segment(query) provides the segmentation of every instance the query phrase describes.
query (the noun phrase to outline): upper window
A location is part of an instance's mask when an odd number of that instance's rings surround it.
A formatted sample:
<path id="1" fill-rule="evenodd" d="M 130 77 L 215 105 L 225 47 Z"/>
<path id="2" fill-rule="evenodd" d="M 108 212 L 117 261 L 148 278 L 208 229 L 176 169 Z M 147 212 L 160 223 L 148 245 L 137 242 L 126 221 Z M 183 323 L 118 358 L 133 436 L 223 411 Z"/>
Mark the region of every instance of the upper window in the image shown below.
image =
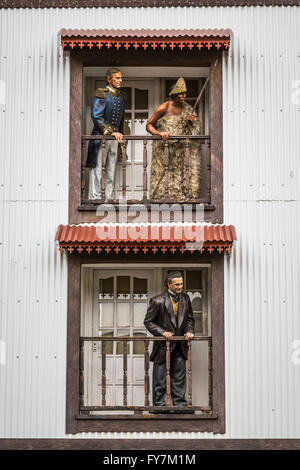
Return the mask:
<path id="1" fill-rule="evenodd" d="M 209 158 L 209 87 L 205 88 L 194 112 L 198 125 L 198 131 L 193 131 L 195 140 L 189 140 L 184 134 L 190 134 L 188 126 L 183 132 L 186 116 L 175 120 L 171 118 L 171 129 L 168 122 L 157 122 L 156 128 L 161 129 L 165 126 L 170 133 L 182 135 L 182 139 L 175 141 L 171 137 L 165 142 L 157 143 L 146 129 L 146 124 L 160 104 L 169 100 L 169 93 L 172 86 L 180 76 L 184 77 L 187 89 L 185 102 L 192 108 L 195 104 L 206 79 L 207 70 L 181 68 L 157 67 L 143 67 L 144 76 L 135 76 L 137 69 L 129 67 L 121 67 L 123 78 L 122 89 L 125 99 L 124 127 L 125 155 L 123 161 L 120 145 L 114 175 L 114 181 L 111 199 L 120 200 L 124 194 L 124 185 L 126 189 L 125 196 L 127 201 L 157 202 L 191 200 L 206 203 L 210 202 L 207 173 Z M 107 171 L 103 171 L 102 165 L 103 159 L 112 160 L 111 153 L 99 146 L 97 168 L 85 168 L 82 174 L 82 205 L 99 204 L 105 198 L 105 186 L 101 187 L 101 178 L 107 177 Z M 90 77 L 88 73 L 96 73 L 90 69 L 85 73 L 83 123 L 84 135 L 91 135 L 94 131 L 94 125 L 91 115 L 96 89 L 105 89 L 106 84 L 104 76 L 105 70 L 97 68 L 99 75 Z M 87 138 L 84 146 L 82 160 L 86 162 L 89 147 Z M 174 181 L 180 178 L 181 188 L 174 189 Z M 196 139 L 197 134 L 208 137 Z M 190 195 L 186 192 L 187 184 L 190 188 Z M 95 181 L 99 182 L 98 191 L 95 187 Z M 166 190 L 166 183 L 170 194 Z"/>
<path id="2" fill-rule="evenodd" d="M 119 201 L 121 196 L 128 204 L 139 202 L 148 205 L 153 202 L 162 203 L 202 203 L 206 212 L 205 221 L 222 223 L 223 214 L 222 147 L 222 54 L 229 50 L 231 30 L 209 30 L 176 31 L 160 30 L 119 31 L 97 30 L 78 31 L 66 30 L 61 31 L 63 49 L 71 51 L 70 177 L 69 222 L 75 223 L 85 220 L 100 220 L 89 212 L 95 211 L 99 204 Z M 98 101 L 93 112 L 93 102 L 99 88 L 106 88 L 105 71 L 110 67 L 118 67 L 123 73 L 123 95 L 110 98 L 112 106 L 110 134 L 98 139 L 96 120 L 103 104 Z M 186 82 L 185 112 L 180 113 L 184 118 L 181 124 L 165 119 L 159 122 L 161 115 L 151 120 L 152 113 L 168 98 L 173 80 L 183 77 Z M 121 131 L 124 136 L 123 143 L 116 149 L 114 133 Z M 189 109 L 197 118 L 198 122 L 186 126 Z M 94 147 L 92 163 L 87 165 L 88 146 Z M 196 108 L 192 109 L 196 99 L 205 84 L 205 89 Z M 164 110 L 166 115 L 172 114 L 168 106 Z M 100 90 L 98 100 L 106 93 Z M 161 133 L 169 137 L 163 139 Z"/>

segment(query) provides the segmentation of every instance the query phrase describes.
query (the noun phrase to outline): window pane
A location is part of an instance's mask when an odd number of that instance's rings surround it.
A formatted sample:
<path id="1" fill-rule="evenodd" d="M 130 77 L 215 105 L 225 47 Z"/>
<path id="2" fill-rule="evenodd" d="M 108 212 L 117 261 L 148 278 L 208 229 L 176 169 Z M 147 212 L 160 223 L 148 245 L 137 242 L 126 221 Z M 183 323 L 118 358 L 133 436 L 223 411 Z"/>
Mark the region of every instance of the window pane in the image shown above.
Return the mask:
<path id="1" fill-rule="evenodd" d="M 114 306 L 112 302 L 104 303 L 99 302 L 99 327 L 102 328 L 109 327 L 113 327 L 113 312 Z"/>
<path id="2" fill-rule="evenodd" d="M 197 97 L 199 93 L 198 88 L 198 80 L 186 80 L 187 92 L 187 97 Z"/>
<path id="3" fill-rule="evenodd" d="M 105 341 L 105 350 L 106 354 L 113 354 L 113 342 L 111 341 Z M 102 337 L 113 337 L 113 331 L 108 331 L 110 332 L 101 332 L 98 334 Z M 100 341 L 99 343 L 99 353 L 101 354 L 102 349 L 102 345 Z"/>
<path id="4" fill-rule="evenodd" d="M 135 91 L 135 109 L 148 109 L 148 90 L 144 90 L 136 88 Z"/>
<path id="5" fill-rule="evenodd" d="M 130 303 L 118 303 L 117 306 L 117 326 L 130 326 Z"/>
<path id="6" fill-rule="evenodd" d="M 134 341 L 133 344 L 133 354 L 137 354 L 144 355 L 145 351 L 145 346 L 144 341 Z M 145 337 L 145 339 L 147 339 L 147 335 L 144 333 L 140 332 L 136 332 L 132 335 L 135 337 Z"/>
<path id="7" fill-rule="evenodd" d="M 125 96 L 125 109 L 131 109 L 132 104 L 131 95 L 131 87 L 123 87 L 122 90 Z"/>
<path id="8" fill-rule="evenodd" d="M 136 112 L 135 115 L 135 135 L 145 135 L 146 131 L 146 124 L 148 120 L 148 113 L 146 112 Z M 141 144 L 143 144 L 142 141 Z"/>
<path id="9" fill-rule="evenodd" d="M 141 279 L 134 277 L 134 299 L 147 299 L 147 286 L 148 280 L 146 279 Z"/>
<path id="10" fill-rule="evenodd" d="M 201 289 L 201 286 L 202 272 L 200 271 L 187 270 L 186 273 L 186 289 Z"/>
<path id="11" fill-rule="evenodd" d="M 130 297 L 130 276 L 118 276 L 117 279 L 117 298 L 120 299 L 129 299 Z"/>
<path id="12" fill-rule="evenodd" d="M 202 319 L 200 315 L 194 315 L 195 323 L 195 334 L 202 334 L 203 332 Z"/>
<path id="13" fill-rule="evenodd" d="M 124 345 L 123 341 L 118 341 L 117 344 L 116 350 L 116 354 L 123 355 L 123 345 Z M 119 330 L 117 334 L 118 337 L 123 338 L 130 336 L 130 334 L 129 330 Z M 128 356 L 130 352 L 130 343 L 131 342 L 127 341 L 127 352 Z"/>
<path id="14" fill-rule="evenodd" d="M 134 130 L 132 126 L 132 122 L 131 113 L 125 113 L 124 128 L 124 135 L 132 135 L 134 134 Z M 126 142 L 126 155 L 127 161 L 131 161 L 132 159 L 131 155 L 132 149 L 132 141 L 128 140 Z"/>
<path id="15" fill-rule="evenodd" d="M 137 327 L 144 326 L 144 319 L 146 314 L 147 308 L 147 303 L 134 303 L 133 308 L 133 318 L 134 326 Z"/>
<path id="16" fill-rule="evenodd" d="M 132 135 L 132 124 L 131 113 L 125 113 L 124 128 L 124 135 Z"/>
<path id="17" fill-rule="evenodd" d="M 192 293 L 191 297 L 190 295 L 193 311 L 200 311 L 202 309 L 202 305 L 201 296 L 200 292 L 195 292 L 197 293 Z"/>
<path id="18" fill-rule="evenodd" d="M 103 279 L 99 279 L 99 299 L 113 299 L 113 277 L 109 277 L 111 278 Z"/>
<path id="19" fill-rule="evenodd" d="M 146 133 L 146 124 L 148 120 L 148 113 L 135 112 L 135 135 L 145 135 Z M 142 162 L 143 160 L 143 154 L 144 148 L 142 139 L 134 142 L 135 150 L 135 157 L 134 157 L 136 162 Z M 149 151 L 149 144 L 148 146 L 148 159 L 150 154 Z"/>

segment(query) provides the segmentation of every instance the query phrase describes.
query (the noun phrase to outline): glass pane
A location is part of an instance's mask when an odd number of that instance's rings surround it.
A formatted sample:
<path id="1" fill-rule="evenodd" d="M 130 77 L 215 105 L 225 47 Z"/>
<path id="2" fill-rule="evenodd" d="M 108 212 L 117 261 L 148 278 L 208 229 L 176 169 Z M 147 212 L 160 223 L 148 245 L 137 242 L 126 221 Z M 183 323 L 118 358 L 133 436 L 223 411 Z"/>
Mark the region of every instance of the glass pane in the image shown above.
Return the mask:
<path id="1" fill-rule="evenodd" d="M 105 350 L 106 354 L 113 354 L 113 341 L 105 341 Z M 104 337 L 113 337 L 113 331 L 108 331 L 110 332 L 101 332 L 100 331 L 99 336 L 106 338 Z M 101 354 L 102 349 L 102 345 L 100 341 L 99 343 L 99 353 Z"/>
<path id="2" fill-rule="evenodd" d="M 196 334 L 201 334 L 203 333 L 202 320 L 201 316 L 199 315 L 194 315 L 195 323 L 195 334 L 198 335 Z"/>
<path id="3" fill-rule="evenodd" d="M 193 311 L 200 311 L 202 308 L 202 304 L 201 293 L 197 292 L 198 293 L 193 293 L 191 297 L 191 300 Z"/>
<path id="4" fill-rule="evenodd" d="M 148 120 L 148 113 L 136 112 L 135 115 L 135 135 L 146 135 L 146 124 Z M 142 162 L 143 160 L 143 151 L 144 149 L 142 140 L 138 140 L 140 141 L 135 141 L 134 146 L 135 144 L 135 161 L 138 162 L 136 161 Z M 148 156 L 150 155 L 149 148 L 149 144 L 148 147 Z"/>
<path id="5" fill-rule="evenodd" d="M 134 299 L 147 299 L 147 288 L 148 280 L 146 279 L 141 279 L 134 277 Z"/>
<path id="6" fill-rule="evenodd" d="M 117 279 L 117 298 L 118 300 L 125 299 L 129 299 L 130 297 L 130 276 L 118 276 Z"/>
<path id="7" fill-rule="evenodd" d="M 123 355 L 123 350 L 124 342 L 122 341 L 118 341 L 117 343 L 116 350 L 116 354 Z M 129 330 L 119 330 L 117 334 L 118 337 L 123 338 L 130 336 L 130 334 Z M 130 352 L 130 343 L 131 342 L 127 341 L 127 352 L 128 356 Z"/>
<path id="8" fill-rule="evenodd" d="M 135 109 L 148 109 L 148 90 L 144 90 L 136 88 L 135 91 Z"/>
<path id="9" fill-rule="evenodd" d="M 114 326 L 113 315 L 114 304 L 111 302 L 105 303 L 101 303 L 100 301 L 99 306 L 99 327 L 102 328 L 108 327 L 112 327 Z"/>
<path id="10" fill-rule="evenodd" d="M 200 271 L 187 270 L 186 273 L 186 289 L 201 289 L 202 272 Z"/>
<path id="11" fill-rule="evenodd" d="M 114 298 L 113 293 L 113 277 L 109 277 L 111 278 L 103 279 L 99 279 L 99 298 L 100 300 L 104 299 L 108 299 L 110 300 Z"/>
<path id="12" fill-rule="evenodd" d="M 131 113 L 125 113 L 124 128 L 124 135 L 132 135 L 134 134 L 134 130 L 132 127 L 132 122 Z M 132 141 L 128 140 L 130 141 L 126 141 L 126 149 L 127 161 L 131 161 L 132 159 L 131 153 L 132 151 Z"/>
<path id="13" fill-rule="evenodd" d="M 117 326 L 130 326 L 130 303 L 118 303 L 117 306 Z"/>
<path id="14" fill-rule="evenodd" d="M 148 120 L 148 112 L 136 112 L 135 115 L 135 135 L 145 135 L 146 131 L 146 127 L 145 127 Z"/>
<path id="15" fill-rule="evenodd" d="M 97 88 L 105 88 L 106 86 L 106 80 L 104 79 L 102 80 L 96 80 L 95 85 L 95 90 L 97 90 Z"/>
<path id="16" fill-rule="evenodd" d="M 187 97 L 197 97 L 199 93 L 198 88 L 198 80 L 186 80 L 187 92 Z"/>
<path id="17" fill-rule="evenodd" d="M 135 327 L 145 326 L 144 325 L 144 320 L 147 310 L 148 303 L 134 303 L 133 308 L 133 323 Z"/>
<path id="18" fill-rule="evenodd" d="M 132 133 L 132 124 L 131 113 L 125 113 L 124 128 L 124 135 L 131 135 Z"/>
<path id="19" fill-rule="evenodd" d="M 144 355 L 145 351 L 145 346 L 144 341 L 133 341 L 133 354 L 137 354 Z M 135 337 L 145 337 L 146 340 L 147 336 L 145 333 L 140 332 L 136 332 L 132 335 Z"/>
<path id="20" fill-rule="evenodd" d="M 131 109 L 132 104 L 131 95 L 131 87 L 123 87 L 122 90 L 125 96 L 125 109 Z"/>

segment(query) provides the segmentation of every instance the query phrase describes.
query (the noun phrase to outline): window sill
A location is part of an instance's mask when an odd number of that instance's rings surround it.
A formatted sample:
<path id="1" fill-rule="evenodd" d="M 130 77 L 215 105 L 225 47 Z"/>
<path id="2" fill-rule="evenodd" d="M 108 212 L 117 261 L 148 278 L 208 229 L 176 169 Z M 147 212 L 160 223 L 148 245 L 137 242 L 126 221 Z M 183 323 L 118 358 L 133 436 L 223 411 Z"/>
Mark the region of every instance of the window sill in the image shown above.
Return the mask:
<path id="1" fill-rule="evenodd" d="M 96 415 L 76 415 L 73 423 L 72 430 L 67 428 L 68 433 L 75 434 L 85 432 L 170 432 L 176 430 L 183 432 L 206 432 L 221 433 L 225 432 L 217 414 L 203 414 L 195 415 L 188 414 L 184 415 L 176 414 L 178 415 L 148 415 L 144 416 L 140 415 L 102 415 L 101 417 Z"/>
<path id="2" fill-rule="evenodd" d="M 189 420 L 216 420 L 219 416 L 216 414 L 210 414 L 205 413 L 201 414 L 163 414 L 151 415 L 153 414 L 145 415 L 140 414 L 126 415 L 77 415 L 74 417 L 78 420 L 100 420 L 98 421 L 105 420 L 145 420 L 149 421 L 150 419 L 157 420 L 178 420 L 176 419 L 184 420 L 188 419 Z"/>

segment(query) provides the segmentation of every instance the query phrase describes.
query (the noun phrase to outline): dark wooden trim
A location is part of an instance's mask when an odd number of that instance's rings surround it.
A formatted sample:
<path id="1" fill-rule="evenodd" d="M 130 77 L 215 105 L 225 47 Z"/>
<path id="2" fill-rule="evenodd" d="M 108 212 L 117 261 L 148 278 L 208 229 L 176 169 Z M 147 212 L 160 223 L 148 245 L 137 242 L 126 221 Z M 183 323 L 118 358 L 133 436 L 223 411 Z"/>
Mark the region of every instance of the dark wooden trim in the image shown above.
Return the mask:
<path id="1" fill-rule="evenodd" d="M 223 223 L 223 120 L 222 115 L 223 117 L 222 74 L 222 57 L 220 56 L 213 59 L 211 63 L 210 76 L 210 119 L 211 151 L 211 204 L 215 206 L 216 209 L 213 215 L 214 223 Z"/>
<path id="2" fill-rule="evenodd" d="M 104 50 L 101 56 L 93 51 L 73 51 L 70 53 L 71 61 L 70 121 L 70 178 L 69 185 L 70 189 L 69 196 L 69 223 L 92 222 L 97 222 L 97 217 L 94 210 L 89 210 L 81 205 L 81 144 L 80 140 L 82 123 L 82 99 L 83 87 L 82 70 L 83 66 L 93 66 L 107 64 L 114 66 L 128 65 L 132 66 L 150 65 L 154 62 L 156 66 L 166 64 L 165 55 L 160 51 L 140 51 L 124 53 L 123 51 L 116 51 L 113 56 L 109 56 Z M 204 216 L 205 222 L 216 223 L 223 223 L 223 134 L 222 111 L 222 52 L 205 52 L 197 54 L 188 51 L 183 54 L 175 51 L 168 55 L 168 65 L 201 66 L 207 66 L 211 67 L 210 80 L 210 111 L 211 157 L 211 202 L 205 211 Z"/>
<path id="3" fill-rule="evenodd" d="M 0 449 L 5 450 L 102 450 L 106 451 L 111 450 L 162 450 L 166 451 L 173 450 L 299 450 L 300 446 L 300 439 L 135 439 L 76 439 L 0 439 Z"/>
<path id="4" fill-rule="evenodd" d="M 214 257 L 214 261 L 211 263 L 212 301 L 212 310 L 211 314 L 212 322 L 211 326 L 212 346 L 212 363 L 213 367 L 212 374 L 212 392 L 213 412 L 218 415 L 218 420 L 215 424 L 213 431 L 217 433 L 225 433 L 225 361 L 224 338 L 224 256 Z"/>
<path id="5" fill-rule="evenodd" d="M 213 432 L 214 426 L 214 420 L 195 420 L 193 421 L 188 418 L 186 419 L 170 419 L 166 418 L 146 418 L 134 421 L 110 419 L 100 420 L 78 420 L 77 425 L 77 433 L 86 432 L 173 432 L 180 429 L 180 432 Z"/>
<path id="6" fill-rule="evenodd" d="M 103 7 L 107 8 L 152 7 L 157 7 L 158 3 L 157 0 L 0 0 L 0 8 L 82 8 Z M 214 7 L 236 7 L 241 6 L 245 7 L 258 6 L 299 6 L 299 1 L 295 0 L 219 0 L 160 0 L 159 5 L 161 7 Z"/>
<path id="7" fill-rule="evenodd" d="M 71 54 L 70 59 L 70 127 L 69 178 L 69 224 L 78 223 L 80 222 L 80 216 L 78 213 L 77 208 L 81 203 L 81 145 L 82 123 L 82 104 L 83 82 L 82 74 L 83 72 L 83 64 L 80 56 L 75 56 Z"/>
<path id="8" fill-rule="evenodd" d="M 67 326 L 67 366 L 66 403 L 66 433 L 69 434 L 76 433 L 77 429 L 76 420 L 74 420 L 74 416 L 79 413 L 79 367 L 80 345 L 80 321 L 81 299 L 81 266 L 80 259 L 76 258 L 68 261 L 68 303 Z"/>
<path id="9" fill-rule="evenodd" d="M 172 265 L 189 262 L 197 263 L 211 263 L 212 269 L 212 323 L 213 345 L 213 385 L 212 390 L 213 414 L 219 415 L 217 419 L 183 419 L 169 419 L 165 416 L 156 416 L 154 420 L 147 417 L 137 420 L 118 420 L 114 418 L 98 419 L 77 419 L 80 404 L 79 387 L 80 321 L 81 297 L 81 265 L 96 263 L 123 263 L 129 265 L 138 261 L 135 256 L 111 254 L 107 256 L 99 255 L 83 255 L 76 254 L 68 256 L 68 312 L 67 363 L 66 432 L 71 434 L 82 432 L 120 432 L 124 431 L 133 432 L 168 432 L 178 428 L 183 432 L 204 432 L 225 433 L 225 384 L 224 341 L 224 255 L 216 254 L 198 255 L 194 254 L 153 256 L 145 255 L 139 255 L 138 262 L 143 263 L 163 262 Z"/>

